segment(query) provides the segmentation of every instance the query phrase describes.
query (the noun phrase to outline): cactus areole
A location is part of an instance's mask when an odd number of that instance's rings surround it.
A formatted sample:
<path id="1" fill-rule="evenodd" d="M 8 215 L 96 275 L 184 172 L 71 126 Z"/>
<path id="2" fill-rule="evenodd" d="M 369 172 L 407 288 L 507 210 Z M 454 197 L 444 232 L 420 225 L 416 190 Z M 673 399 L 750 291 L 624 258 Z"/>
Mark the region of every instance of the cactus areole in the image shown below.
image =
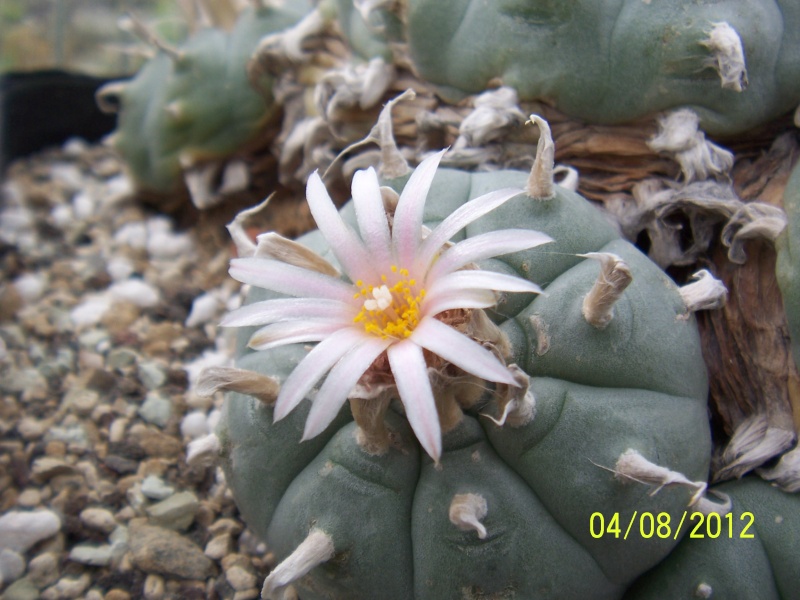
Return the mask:
<path id="1" fill-rule="evenodd" d="M 542 144 L 532 175 L 514 170 L 479 174 L 437 167 L 441 153 L 424 160 L 411 175 L 381 187 L 373 170 L 355 173 L 352 202 L 337 212 L 316 174 L 308 183 L 308 203 L 320 228 L 295 242 L 267 233 L 254 245 L 233 228 L 242 256 L 231 263 L 232 276 L 251 285 L 250 303 L 228 315 L 223 324 L 242 327 L 241 356 L 219 386 L 229 391 L 218 431 L 226 477 L 245 520 L 265 540 L 280 562 L 265 581 L 263 597 L 279 597 L 290 586 L 303 598 L 396 599 L 489 598 L 618 598 L 635 578 L 662 560 L 679 540 L 591 534 L 592 513 L 630 518 L 634 511 L 666 512 L 676 519 L 704 487 L 711 447 L 705 408 L 707 382 L 695 323 L 676 286 L 582 197 L 552 184 L 552 145 Z M 653 467 L 654 480 L 629 474 Z"/>

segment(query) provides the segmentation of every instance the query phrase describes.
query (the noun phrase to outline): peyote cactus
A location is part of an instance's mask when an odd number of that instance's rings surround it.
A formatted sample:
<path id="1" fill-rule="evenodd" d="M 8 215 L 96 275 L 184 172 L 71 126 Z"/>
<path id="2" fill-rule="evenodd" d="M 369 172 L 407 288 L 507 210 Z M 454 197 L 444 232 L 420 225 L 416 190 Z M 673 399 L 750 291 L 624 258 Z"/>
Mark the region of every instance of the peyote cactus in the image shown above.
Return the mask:
<path id="1" fill-rule="evenodd" d="M 131 81 L 110 83 L 98 93 L 98 100 L 107 110 L 119 110 L 118 127 L 108 140 L 124 159 L 133 180 L 144 191 L 163 193 L 173 192 L 182 188 L 184 171 L 204 161 L 223 159 L 253 143 L 263 131 L 264 126 L 278 110 L 272 95 L 270 76 L 248 73 L 247 65 L 255 46 L 263 35 L 290 27 L 310 9 L 307 0 L 296 0 L 279 9 L 265 4 L 244 9 L 230 34 L 209 26 L 192 35 L 181 47 L 172 48 L 152 38 L 158 52 Z"/>
<path id="2" fill-rule="evenodd" d="M 792 352 L 795 363 L 800 369 L 800 262 L 797 257 L 800 240 L 800 162 L 795 167 L 787 184 L 784 196 L 784 209 L 788 218 L 787 226 L 775 242 L 778 253 L 776 268 L 777 279 L 780 286 L 792 341 Z"/>
<path id="3" fill-rule="evenodd" d="M 746 130 L 795 108 L 800 102 L 800 6 L 790 0 L 643 2 L 639 0 L 617 0 L 611 3 L 520 0 L 489 2 L 466 0 L 410 0 L 407 25 L 410 53 L 421 78 L 441 86 L 442 92 L 451 96 L 483 91 L 494 78 L 518 90 L 521 99 L 546 99 L 571 116 L 597 123 L 623 123 L 667 109 L 690 107 L 701 116 L 703 128 L 709 133 L 730 134 Z"/>
<path id="4" fill-rule="evenodd" d="M 719 598 L 734 600 L 755 598 L 773 600 L 797 598 L 800 585 L 800 497 L 784 492 L 756 477 L 748 477 L 712 488 L 713 495 L 722 499 L 716 511 L 702 516 L 696 515 L 685 523 L 691 532 L 664 562 L 640 579 L 625 596 L 627 600 Z"/>
<path id="5" fill-rule="evenodd" d="M 707 380 L 694 319 L 680 290 L 583 198 L 552 183 L 552 144 L 546 124 L 534 117 L 543 131 L 533 170 L 474 173 L 436 168 L 441 153 L 425 160 L 409 178 L 394 179 L 381 189 L 373 171 L 355 173 L 352 202 L 337 215 L 317 174 L 309 180 L 308 202 L 320 228 L 295 243 L 269 233 L 250 243 L 236 221 L 231 229 L 242 256 L 232 263 L 231 275 L 251 285 L 250 303 L 228 316 L 223 324 L 247 327 L 237 368 L 210 371 L 205 385 L 230 390 L 217 432 L 227 478 L 243 517 L 282 561 L 265 581 L 264 596 L 271 597 L 292 584 L 303 598 L 619 598 L 634 579 L 661 561 L 679 540 L 592 536 L 591 514 L 630 519 L 635 510 L 669 514 L 675 519 L 704 493 L 711 441 L 706 415 Z M 507 298 L 490 291 L 519 292 Z M 422 220 L 433 230 L 423 235 Z"/>

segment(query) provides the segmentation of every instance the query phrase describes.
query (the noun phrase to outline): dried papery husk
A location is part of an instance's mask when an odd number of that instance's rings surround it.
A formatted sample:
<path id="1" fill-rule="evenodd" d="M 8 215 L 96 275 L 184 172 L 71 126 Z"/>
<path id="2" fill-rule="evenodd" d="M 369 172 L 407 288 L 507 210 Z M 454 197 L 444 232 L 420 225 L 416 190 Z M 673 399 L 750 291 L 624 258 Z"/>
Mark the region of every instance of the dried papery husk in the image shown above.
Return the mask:
<path id="1" fill-rule="evenodd" d="M 313 528 L 305 539 L 289 556 L 276 566 L 265 580 L 262 589 L 261 598 L 265 600 L 283 599 L 283 589 L 319 565 L 328 561 L 333 558 L 335 549 L 333 539 L 321 529 Z"/>
<path id="2" fill-rule="evenodd" d="M 487 535 L 487 530 L 481 520 L 485 518 L 488 513 L 488 505 L 486 499 L 479 494 L 467 493 L 465 494 L 458 494 L 453 497 L 449 509 L 449 519 L 455 526 L 464 531 L 475 531 L 479 539 L 485 539 Z"/>
<path id="3" fill-rule="evenodd" d="M 792 493 L 800 492 L 800 446 L 796 446 L 790 451 L 785 453 L 774 467 L 767 469 L 762 469 L 758 470 L 758 474 L 763 478 L 776 484 L 787 492 Z"/>
<path id="4" fill-rule="evenodd" d="M 746 261 L 742 266 L 732 263 L 722 241 L 715 241 L 703 262 L 710 268 L 729 290 L 729 300 L 721 310 L 698 313 L 704 355 L 710 374 L 710 402 L 714 415 L 727 435 L 731 435 L 749 416 L 765 413 L 773 427 L 797 431 L 800 426 L 800 377 L 792 357 L 783 302 L 775 277 L 775 250 L 771 242 L 765 239 L 752 239 L 745 242 Z M 751 160 L 744 160 L 733 170 L 734 186 L 740 193 L 745 207 L 752 198 L 777 210 L 781 207 L 783 193 L 791 168 L 799 155 L 796 135 L 780 136 L 768 151 Z"/>
<path id="5" fill-rule="evenodd" d="M 273 406 L 280 391 L 280 383 L 276 378 L 248 370 L 231 367 L 209 367 L 202 372 L 195 386 L 194 392 L 200 396 L 210 396 L 219 391 L 230 391 L 252 396 L 269 406 Z"/>
<path id="6" fill-rule="evenodd" d="M 358 425 L 357 438 L 358 445 L 367 453 L 373 455 L 382 455 L 386 453 L 391 445 L 390 434 L 385 422 L 385 414 L 389 407 L 391 395 L 385 392 L 373 398 L 364 398 L 350 397 L 350 403 L 351 411 L 355 421 Z"/>
<path id="7" fill-rule="evenodd" d="M 771 423 L 770 416 L 762 413 L 753 415 L 744 420 L 736 430 L 725 448 L 715 453 L 712 463 L 712 483 L 721 482 L 730 479 L 739 478 L 777 456 L 792 446 L 795 440 L 795 435 L 790 423 L 783 423 L 784 427 L 776 426 Z M 786 429 L 787 424 L 790 428 Z"/>

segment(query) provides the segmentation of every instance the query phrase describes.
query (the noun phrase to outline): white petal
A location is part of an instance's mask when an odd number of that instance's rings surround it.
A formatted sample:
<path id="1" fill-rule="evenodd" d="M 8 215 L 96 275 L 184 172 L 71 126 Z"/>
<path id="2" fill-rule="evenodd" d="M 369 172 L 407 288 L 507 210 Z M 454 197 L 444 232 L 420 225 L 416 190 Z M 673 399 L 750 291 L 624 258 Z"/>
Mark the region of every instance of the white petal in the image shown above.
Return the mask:
<path id="1" fill-rule="evenodd" d="M 450 293 L 458 290 L 481 289 L 522 293 L 541 293 L 541 287 L 517 276 L 483 270 L 462 270 L 437 278 L 427 290 L 428 297 L 444 293 Z"/>
<path id="2" fill-rule="evenodd" d="M 264 327 L 255 332 L 251 337 L 248 344 L 254 350 L 261 351 L 280 346 L 295 343 L 314 342 L 321 341 L 336 331 L 350 325 L 348 321 L 337 320 L 311 320 L 278 322 Z"/>
<path id="3" fill-rule="evenodd" d="M 302 440 L 309 439 L 324 431 L 336 416 L 357 382 L 378 356 L 392 343 L 392 339 L 382 339 L 376 336 L 368 336 L 361 344 L 354 347 L 338 361 L 329 373 L 313 402 L 312 407 L 307 418 Z"/>
<path id="4" fill-rule="evenodd" d="M 419 346 L 409 340 L 405 340 L 390 346 L 387 353 L 399 394 L 404 405 L 407 419 L 420 443 L 427 453 L 438 463 L 442 451 L 441 428 L 422 350 Z"/>
<path id="5" fill-rule="evenodd" d="M 317 298 L 282 298 L 257 302 L 235 309 L 223 317 L 220 324 L 225 327 L 233 327 L 254 326 L 292 319 L 336 318 L 352 320 L 357 312 L 352 305 L 333 300 Z"/>
<path id="6" fill-rule="evenodd" d="M 293 370 L 283 383 L 275 405 L 274 420 L 277 421 L 283 418 L 296 407 L 317 383 L 333 366 L 343 355 L 350 351 L 353 346 L 361 342 L 368 334 L 359 329 L 350 328 L 340 330 L 327 337 L 314 347 Z"/>
<path id="7" fill-rule="evenodd" d="M 492 353 L 484 348 L 476 342 L 447 325 L 433 318 L 424 318 L 415 329 L 409 339 L 465 371 L 485 380 L 518 386 L 508 368 Z"/>
<path id="8" fill-rule="evenodd" d="M 340 264 L 353 281 L 357 279 L 375 278 L 376 272 L 372 262 L 362 242 L 354 230 L 342 220 L 341 216 L 332 201 L 318 173 L 314 172 L 309 178 L 307 186 L 307 198 L 309 207 L 317 225 Z"/>
<path id="9" fill-rule="evenodd" d="M 324 298 L 352 304 L 355 290 L 351 285 L 341 280 L 271 259 L 247 257 L 231 259 L 229 274 L 238 281 L 276 292 L 299 297 Z"/>
<path id="10" fill-rule="evenodd" d="M 435 295 L 427 295 L 422 306 L 422 314 L 425 316 L 434 316 L 444 311 L 457 308 L 472 309 L 482 309 L 491 307 L 497 304 L 497 297 L 494 292 L 489 290 L 477 289 L 459 290 L 451 292 L 445 291 Z"/>
<path id="11" fill-rule="evenodd" d="M 469 263 L 528 249 L 554 241 L 550 237 L 543 233 L 531 230 L 512 229 L 487 232 L 464 240 L 445 250 L 431 268 L 428 274 L 428 279 L 432 281 L 448 273 L 458 270 Z"/>
<path id="12" fill-rule="evenodd" d="M 462 205 L 442 221 L 428 236 L 420 246 L 417 256 L 416 268 L 423 272 L 427 270 L 434 256 L 449 239 L 466 226 L 504 203 L 508 200 L 522 193 L 522 189 L 512 188 L 506 188 L 485 194 Z"/>
<path id="13" fill-rule="evenodd" d="M 357 219 L 362 238 L 370 254 L 377 263 L 381 272 L 388 269 L 393 263 L 391 239 L 378 179 L 375 170 L 371 167 L 364 171 L 356 171 L 353 177 L 352 186 L 352 195 Z"/>
<path id="14" fill-rule="evenodd" d="M 407 268 L 412 266 L 421 235 L 425 202 L 438 166 L 443 154 L 447 150 L 443 150 L 423 160 L 413 172 L 400 195 L 394 217 L 392 235 L 399 263 Z"/>

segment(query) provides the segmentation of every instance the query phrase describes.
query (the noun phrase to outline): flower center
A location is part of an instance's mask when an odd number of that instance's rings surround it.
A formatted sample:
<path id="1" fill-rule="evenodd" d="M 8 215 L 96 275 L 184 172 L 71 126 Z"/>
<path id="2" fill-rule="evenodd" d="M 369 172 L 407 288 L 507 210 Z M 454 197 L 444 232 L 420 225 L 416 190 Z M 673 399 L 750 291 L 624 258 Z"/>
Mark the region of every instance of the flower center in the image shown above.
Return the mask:
<path id="1" fill-rule="evenodd" d="M 354 283 L 360 290 L 354 297 L 358 299 L 363 298 L 363 306 L 353 322 L 362 323 L 366 332 L 385 338 L 389 337 L 403 339 L 410 336 L 419 321 L 420 305 L 425 295 L 424 288 L 416 292 L 416 279 L 410 279 L 408 270 L 391 266 L 392 280 L 396 281 L 392 286 L 388 285 L 389 277 L 382 275 L 380 286 L 366 285 L 360 279 Z"/>

